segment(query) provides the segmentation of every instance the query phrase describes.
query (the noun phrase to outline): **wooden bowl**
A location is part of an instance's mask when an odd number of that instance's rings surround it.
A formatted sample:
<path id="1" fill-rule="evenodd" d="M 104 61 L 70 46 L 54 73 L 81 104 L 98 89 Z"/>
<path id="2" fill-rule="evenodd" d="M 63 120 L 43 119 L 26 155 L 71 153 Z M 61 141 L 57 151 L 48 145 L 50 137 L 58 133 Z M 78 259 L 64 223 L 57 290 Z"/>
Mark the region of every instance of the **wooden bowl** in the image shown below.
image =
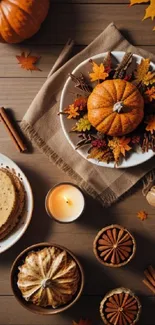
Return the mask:
<path id="1" fill-rule="evenodd" d="M 13 291 L 15 297 L 22 306 L 28 310 L 34 313 L 44 315 L 52 315 L 57 314 L 66 310 L 75 304 L 76 301 L 78 300 L 82 293 L 84 285 L 84 274 L 83 269 L 80 263 L 73 253 L 64 247 L 56 244 L 54 243 L 50 243 L 42 242 L 44 243 L 39 243 L 31 246 L 27 248 L 18 255 L 13 264 L 11 268 L 10 278 L 11 282 L 12 291 Z M 27 302 L 22 296 L 21 292 L 18 287 L 17 283 L 18 279 L 18 271 L 19 273 L 18 267 L 22 264 L 26 257 L 29 252 L 38 250 L 42 249 L 46 247 L 50 247 L 53 246 L 66 251 L 75 261 L 79 269 L 80 277 L 79 287 L 77 291 L 72 300 L 68 303 L 55 309 L 51 307 L 43 307 L 35 305 L 31 302 Z"/>

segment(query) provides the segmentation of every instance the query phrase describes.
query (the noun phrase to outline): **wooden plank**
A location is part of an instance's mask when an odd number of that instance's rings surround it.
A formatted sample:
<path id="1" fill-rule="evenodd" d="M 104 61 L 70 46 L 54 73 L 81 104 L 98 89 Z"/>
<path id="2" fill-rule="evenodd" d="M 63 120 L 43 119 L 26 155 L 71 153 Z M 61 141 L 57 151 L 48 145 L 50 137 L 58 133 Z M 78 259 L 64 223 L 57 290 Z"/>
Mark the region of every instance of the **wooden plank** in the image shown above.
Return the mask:
<path id="1" fill-rule="evenodd" d="M 40 45 L 35 46 L 22 44 L 14 46 L 11 46 L 7 44 L 0 44 L 0 78 L 6 78 L 10 77 L 15 78 L 19 77 L 26 78 L 46 78 L 49 72 L 60 53 L 64 45 L 48 45 L 44 46 Z M 21 68 L 16 59 L 16 55 L 19 54 L 19 55 L 24 51 L 27 53 L 31 52 L 34 55 L 41 57 L 40 61 L 37 66 L 42 70 L 41 72 L 37 71 L 30 72 L 25 70 Z M 75 45 L 73 50 L 72 55 L 73 56 L 82 50 L 86 46 Z M 144 49 L 149 51 L 155 53 L 155 46 L 143 46 Z"/>
<path id="2" fill-rule="evenodd" d="M 100 33 L 106 28 L 108 24 L 114 21 L 117 27 L 136 45 L 154 45 L 155 43 L 154 33 L 152 31 L 154 25 L 150 18 L 141 23 L 141 21 L 144 15 L 145 5 L 138 6 L 134 6 L 129 9 L 126 4 L 88 4 L 61 4 L 54 3 L 45 22 L 44 23 L 39 33 L 30 40 L 26 41 L 29 43 L 50 44 L 62 44 L 67 41 L 68 37 L 72 37 L 79 44 L 87 45 L 89 43 Z"/>
<path id="3" fill-rule="evenodd" d="M 28 78 L 0 78 L 1 99 L 1 103 L 4 107 L 13 109 L 14 114 L 15 114 L 17 120 L 21 120 L 21 119 L 31 103 L 33 99 L 37 93 L 40 89 L 46 79 L 44 78 L 32 78 L 34 79 Z"/>
<path id="4" fill-rule="evenodd" d="M 99 309 L 100 303 L 105 293 L 104 284 L 103 285 L 103 294 L 100 296 L 82 296 L 76 304 L 71 308 L 65 312 L 61 314 L 54 316 L 42 316 L 36 315 L 30 312 L 25 309 L 16 301 L 14 297 L 0 297 L 0 324 L 3 325 L 36 325 L 52 325 L 50 324 L 59 325 L 72 325 L 73 320 L 79 322 L 81 318 L 84 319 L 88 319 L 92 320 L 93 324 L 103 324 L 103 323 L 100 317 Z M 154 325 L 154 310 L 155 298 L 149 297 L 151 298 L 144 299 L 143 297 L 139 297 L 143 306 L 142 310 L 142 314 L 140 318 L 140 325 Z"/>

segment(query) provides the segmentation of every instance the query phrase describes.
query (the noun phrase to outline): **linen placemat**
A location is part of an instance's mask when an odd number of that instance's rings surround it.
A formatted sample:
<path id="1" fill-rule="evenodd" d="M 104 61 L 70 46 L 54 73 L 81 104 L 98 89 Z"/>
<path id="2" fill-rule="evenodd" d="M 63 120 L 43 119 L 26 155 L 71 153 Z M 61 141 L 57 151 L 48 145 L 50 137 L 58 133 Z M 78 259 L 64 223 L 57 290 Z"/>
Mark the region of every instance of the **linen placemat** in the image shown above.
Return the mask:
<path id="1" fill-rule="evenodd" d="M 132 46 L 122 35 L 112 22 L 93 42 L 82 51 L 71 59 L 52 75 L 47 80 L 33 101 L 30 107 L 25 115 L 21 124 L 22 129 L 29 138 L 35 147 L 39 148 L 41 152 L 45 154 L 48 158 L 66 173 L 71 176 L 75 183 L 85 190 L 87 193 L 100 200 L 104 206 L 108 206 L 117 200 L 120 196 L 126 192 L 142 178 L 147 173 L 153 168 L 155 162 L 155 158 L 153 158 L 147 162 L 136 167 L 125 169 L 116 169 L 106 168 L 91 164 L 91 163 L 80 156 L 71 146 L 66 139 L 61 127 L 59 118 L 57 114 L 59 109 L 60 98 L 62 89 L 69 73 L 82 61 L 96 54 L 114 50 L 123 51 L 129 51 L 133 53 L 139 54 L 145 57 L 150 57 L 151 61 L 155 61 L 155 56 L 141 49 Z"/>

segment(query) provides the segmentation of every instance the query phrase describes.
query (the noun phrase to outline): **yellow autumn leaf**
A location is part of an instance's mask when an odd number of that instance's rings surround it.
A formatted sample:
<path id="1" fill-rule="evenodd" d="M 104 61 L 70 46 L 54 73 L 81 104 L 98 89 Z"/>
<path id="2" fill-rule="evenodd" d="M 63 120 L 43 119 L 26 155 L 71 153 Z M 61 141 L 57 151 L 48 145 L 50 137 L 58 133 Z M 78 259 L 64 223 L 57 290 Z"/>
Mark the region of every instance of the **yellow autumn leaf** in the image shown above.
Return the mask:
<path id="1" fill-rule="evenodd" d="M 145 3 L 149 3 L 148 8 L 147 7 L 146 12 L 144 16 L 143 20 L 149 18 L 151 18 L 153 20 L 155 17 L 155 0 L 130 0 L 130 4 L 131 6 L 137 4 Z M 155 30 L 155 27 L 152 29 Z"/>
<path id="2" fill-rule="evenodd" d="M 129 144 L 131 140 L 132 139 L 124 137 L 120 138 L 115 137 L 111 140 L 109 140 L 108 145 L 112 150 L 114 155 L 114 160 L 115 158 L 116 164 L 118 162 L 121 156 L 121 153 L 125 158 L 126 152 L 126 151 L 130 151 L 132 149 L 129 145 Z"/>
<path id="3" fill-rule="evenodd" d="M 135 78 L 136 79 L 132 82 L 136 85 L 137 85 L 144 81 L 145 78 L 149 70 L 150 63 L 150 59 L 142 59 L 140 64 L 137 67 L 137 69 L 134 74 Z"/>
<path id="4" fill-rule="evenodd" d="M 105 68 L 102 62 L 100 65 L 96 64 L 93 60 L 92 62 L 92 68 L 93 72 L 91 73 L 89 73 L 90 78 L 92 82 L 97 80 L 97 81 L 101 80 L 105 80 L 109 75 L 106 71 L 105 73 Z"/>
<path id="5" fill-rule="evenodd" d="M 149 71 L 145 76 L 143 80 L 143 82 L 146 86 L 151 85 L 154 83 L 155 83 L 155 72 L 153 72 Z"/>

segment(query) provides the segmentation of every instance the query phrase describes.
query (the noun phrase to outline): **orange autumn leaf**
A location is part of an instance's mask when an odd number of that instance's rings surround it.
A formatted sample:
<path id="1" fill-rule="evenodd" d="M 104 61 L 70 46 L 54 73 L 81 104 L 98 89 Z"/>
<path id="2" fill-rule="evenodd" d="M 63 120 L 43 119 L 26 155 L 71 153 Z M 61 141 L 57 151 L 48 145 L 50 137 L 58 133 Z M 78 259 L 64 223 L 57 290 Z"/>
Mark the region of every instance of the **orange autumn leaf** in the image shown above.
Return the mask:
<path id="1" fill-rule="evenodd" d="M 147 219 L 148 215 L 149 214 L 144 211 L 144 210 L 140 210 L 137 214 L 137 216 L 140 220 L 145 221 L 143 220 Z"/>
<path id="2" fill-rule="evenodd" d="M 145 131 L 149 131 L 153 134 L 155 130 L 155 115 L 151 114 L 153 115 L 150 115 L 147 117 L 145 122 L 147 125 L 145 129 L 147 130 Z"/>
<path id="3" fill-rule="evenodd" d="M 132 149 L 129 145 L 129 144 L 131 140 L 132 139 L 124 137 L 120 138 L 114 137 L 112 141 L 111 139 L 108 144 L 108 145 L 113 151 L 115 161 L 118 162 L 120 158 L 120 157 L 122 154 L 125 158 L 126 152 L 126 151 L 130 151 Z"/>
<path id="4" fill-rule="evenodd" d="M 145 93 L 145 94 L 147 101 L 152 102 L 154 99 L 155 101 L 155 86 L 151 87 L 153 88 L 148 89 Z"/>
<path id="5" fill-rule="evenodd" d="M 87 319 L 86 320 L 80 319 L 79 323 L 78 323 L 74 321 L 73 320 L 73 325 L 92 325 L 92 321 L 91 321 Z"/>
<path id="6" fill-rule="evenodd" d="M 75 117 L 79 116 L 78 109 L 78 107 L 74 107 L 74 104 L 69 105 L 65 110 L 64 108 L 64 113 L 69 115 L 67 117 L 68 119 L 77 118 Z"/>
<path id="7" fill-rule="evenodd" d="M 25 52 L 21 52 L 23 53 L 19 56 L 17 55 L 16 57 L 19 62 L 17 63 L 21 65 L 21 68 L 26 69 L 24 70 L 35 71 L 33 70 L 37 71 L 41 71 L 35 64 L 37 63 L 40 58 L 41 57 L 31 56 L 30 53 L 27 55 L 26 56 Z"/>
<path id="8" fill-rule="evenodd" d="M 137 4 L 144 3 L 148 3 L 149 1 L 149 4 L 146 10 L 146 12 L 144 16 L 143 20 L 149 18 L 151 18 L 153 20 L 155 17 L 155 0 L 130 0 L 130 4 L 131 6 Z M 155 26 L 154 29 L 152 30 L 155 30 Z"/>
<path id="9" fill-rule="evenodd" d="M 96 64 L 93 60 L 92 62 L 92 68 L 93 72 L 91 73 L 89 73 L 90 78 L 92 82 L 94 81 L 105 80 L 109 75 L 106 71 L 105 73 L 105 68 L 102 62 L 100 65 Z"/>
<path id="10" fill-rule="evenodd" d="M 140 84 L 141 82 L 145 81 L 146 75 L 148 74 L 150 63 L 150 59 L 142 59 L 140 64 L 138 65 L 136 70 L 134 74 L 135 78 L 136 79 L 132 82 L 136 85 Z"/>

